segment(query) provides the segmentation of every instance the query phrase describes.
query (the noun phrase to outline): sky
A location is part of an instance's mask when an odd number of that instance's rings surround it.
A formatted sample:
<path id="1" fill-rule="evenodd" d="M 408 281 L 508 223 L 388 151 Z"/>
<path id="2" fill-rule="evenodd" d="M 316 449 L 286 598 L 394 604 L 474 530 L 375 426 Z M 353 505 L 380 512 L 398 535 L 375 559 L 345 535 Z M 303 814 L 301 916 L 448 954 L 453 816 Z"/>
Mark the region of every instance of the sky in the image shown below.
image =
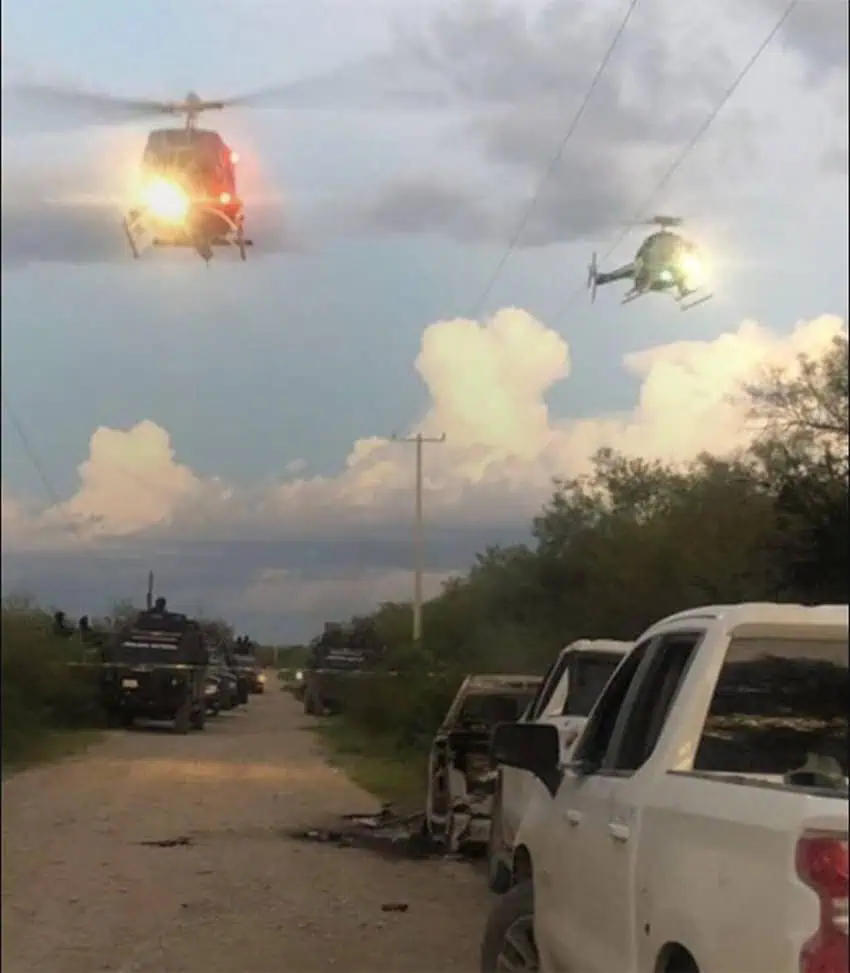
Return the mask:
<path id="1" fill-rule="evenodd" d="M 2 561 L 4 593 L 28 593 L 71 614 L 104 612 L 117 599 L 142 596 L 149 568 L 175 608 L 225 616 L 261 640 L 300 641 L 333 620 L 410 594 L 414 450 L 389 438 L 423 432 L 447 439 L 425 449 L 428 594 L 490 544 L 523 540 L 555 477 L 579 474 L 602 445 L 672 461 L 739 448 L 749 435 L 739 389 L 768 364 L 791 364 L 799 353 L 815 353 L 846 327 L 848 278 L 847 0 L 802 0 L 711 126 L 659 192 L 661 177 L 697 133 L 785 8 L 785 0 L 640 0 L 581 118 L 542 191 L 542 180 L 628 7 L 624 0 L 402 3 L 398 0 L 183 0 L 6 1 L 3 7 L 2 284 Z M 147 253 L 132 261 L 120 230 L 149 123 L 93 125 L 22 97 L 27 83 L 66 85 L 125 96 L 177 99 L 190 89 L 210 98 L 274 87 L 265 110 L 224 113 L 211 121 L 236 149 L 253 250 L 245 264 L 225 253 L 208 268 L 192 253 Z M 715 299 L 684 315 L 662 295 L 621 307 L 622 285 L 602 289 L 592 305 L 584 286 L 590 252 L 606 253 L 605 265 L 629 261 L 646 228 L 632 225 L 659 212 L 680 215 L 710 264 Z"/>

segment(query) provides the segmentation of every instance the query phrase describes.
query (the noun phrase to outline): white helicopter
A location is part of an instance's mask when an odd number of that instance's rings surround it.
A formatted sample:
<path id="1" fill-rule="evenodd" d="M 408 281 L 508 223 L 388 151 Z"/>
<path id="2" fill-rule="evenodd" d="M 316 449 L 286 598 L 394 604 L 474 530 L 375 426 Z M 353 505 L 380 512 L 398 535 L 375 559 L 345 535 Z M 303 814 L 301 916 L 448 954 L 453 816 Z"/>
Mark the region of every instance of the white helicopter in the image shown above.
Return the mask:
<path id="1" fill-rule="evenodd" d="M 673 217 L 657 216 L 645 224 L 661 227 L 644 240 L 630 263 L 608 272 L 598 271 L 597 256 L 594 252 L 588 270 L 588 287 L 591 291 L 591 300 L 595 300 L 597 287 L 620 280 L 632 280 L 632 286 L 620 303 L 625 304 L 652 292 L 671 294 L 682 311 L 689 310 L 711 299 L 713 295 L 705 292 L 705 270 L 698 247 L 670 229 L 681 225 L 682 219 Z"/>

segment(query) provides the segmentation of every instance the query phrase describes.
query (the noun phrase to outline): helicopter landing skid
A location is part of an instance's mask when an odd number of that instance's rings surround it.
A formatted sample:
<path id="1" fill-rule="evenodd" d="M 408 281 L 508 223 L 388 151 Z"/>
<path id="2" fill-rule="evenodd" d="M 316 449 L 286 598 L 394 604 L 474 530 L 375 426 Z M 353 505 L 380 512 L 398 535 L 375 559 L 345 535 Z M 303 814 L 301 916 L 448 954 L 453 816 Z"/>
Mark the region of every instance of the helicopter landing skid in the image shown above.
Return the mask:
<path id="1" fill-rule="evenodd" d="M 212 256 L 213 248 L 236 247 L 243 262 L 247 259 L 247 248 L 254 245 L 253 240 L 245 237 L 242 222 L 231 219 L 225 212 L 209 207 L 203 207 L 211 215 L 215 216 L 221 225 L 221 232 L 197 235 L 190 227 L 178 227 L 173 230 L 160 226 L 155 229 L 151 228 L 146 221 L 144 212 L 134 211 L 128 214 L 123 221 L 123 229 L 134 258 L 139 259 L 143 251 L 149 247 L 162 248 L 184 248 L 196 250 L 208 264 Z"/>
<path id="2" fill-rule="evenodd" d="M 698 306 L 707 302 L 713 298 L 713 294 L 707 294 L 693 300 L 686 304 L 684 301 L 688 295 L 685 295 L 677 299 L 680 311 L 684 312 L 695 308 Z"/>
<path id="3" fill-rule="evenodd" d="M 643 290 L 638 290 L 632 289 L 625 294 L 620 303 L 624 305 L 632 302 L 643 296 L 646 292 Z"/>

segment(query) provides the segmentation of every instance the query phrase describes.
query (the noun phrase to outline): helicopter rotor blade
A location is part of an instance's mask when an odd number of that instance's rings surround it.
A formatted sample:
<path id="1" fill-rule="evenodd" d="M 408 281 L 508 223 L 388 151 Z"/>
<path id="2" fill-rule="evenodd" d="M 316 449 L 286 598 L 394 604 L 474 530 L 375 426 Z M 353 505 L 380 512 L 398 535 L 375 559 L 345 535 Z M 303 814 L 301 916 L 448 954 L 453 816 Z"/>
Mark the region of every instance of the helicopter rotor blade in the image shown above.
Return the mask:
<path id="1" fill-rule="evenodd" d="M 128 98 L 58 86 L 17 83 L 3 86 L 4 96 L 11 97 L 14 107 L 28 111 L 47 110 L 57 112 L 64 116 L 73 115 L 80 124 L 106 124 L 174 113 L 176 107 L 175 103 L 154 100 Z"/>
<path id="2" fill-rule="evenodd" d="M 646 226 L 677 227 L 683 225 L 684 219 L 680 217 L 674 217 L 662 215 L 658 215 L 642 221 L 636 225 Z"/>
<path id="3" fill-rule="evenodd" d="M 354 65 L 348 65 L 337 70 L 246 93 L 214 103 L 216 107 L 231 108 L 249 108 L 314 111 L 347 111 L 437 110 L 460 107 L 457 94 L 440 88 L 433 78 L 398 78 L 397 64 L 392 59 L 373 57 Z"/>

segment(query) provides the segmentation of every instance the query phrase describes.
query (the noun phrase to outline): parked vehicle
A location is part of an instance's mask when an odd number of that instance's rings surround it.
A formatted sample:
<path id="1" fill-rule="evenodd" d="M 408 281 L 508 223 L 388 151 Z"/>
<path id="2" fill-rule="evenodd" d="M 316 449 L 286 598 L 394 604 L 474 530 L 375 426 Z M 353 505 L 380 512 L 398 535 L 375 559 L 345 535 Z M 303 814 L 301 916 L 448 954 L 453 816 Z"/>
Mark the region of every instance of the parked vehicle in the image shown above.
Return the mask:
<path id="1" fill-rule="evenodd" d="M 479 674 L 466 676 L 433 740 L 429 758 L 425 828 L 430 837 L 444 844 L 453 852 L 488 846 L 491 808 L 498 773 L 490 757 L 492 734 L 498 723 L 516 720 L 529 704 L 540 682 L 537 676 Z"/>
<path id="2" fill-rule="evenodd" d="M 220 679 L 215 675 L 208 671 L 206 678 L 204 690 L 205 698 L 205 711 L 207 716 L 217 716 L 222 709 L 222 687 Z"/>
<path id="3" fill-rule="evenodd" d="M 262 694 L 265 690 L 266 676 L 263 667 L 255 660 L 251 670 L 249 682 L 249 692 L 256 694 Z"/>
<path id="4" fill-rule="evenodd" d="M 550 724 L 556 728 L 560 737 L 561 759 L 566 761 L 596 701 L 616 669 L 634 643 L 609 640 L 584 640 L 574 641 L 561 651 L 540 684 L 537 694 L 521 718 L 522 722 Z M 488 881 L 491 891 L 503 894 L 511 885 L 511 864 L 515 837 L 532 792 L 546 790 L 533 775 L 513 767 L 501 767 L 498 774 L 492 809 L 488 849 Z"/>
<path id="5" fill-rule="evenodd" d="M 238 688 L 238 677 L 228 661 L 227 655 L 223 647 L 216 646 L 210 650 L 210 664 L 209 668 L 210 674 L 218 681 L 218 708 L 222 711 L 229 711 L 236 707 L 239 695 Z"/>
<path id="6" fill-rule="evenodd" d="M 492 749 L 499 762 L 533 773 L 546 790 L 531 799 L 517 834 L 512 861 L 512 886 L 491 912 L 482 945 L 481 971 L 495 973 L 496 969 L 636 973 L 846 973 L 848 966 L 848 606 L 747 604 L 694 609 L 667 618 L 647 630 L 607 684 L 566 766 L 562 765 L 559 732 L 548 724 L 522 723 L 497 728 Z"/>
<path id="7" fill-rule="evenodd" d="M 172 721 L 177 732 L 186 734 L 191 728 L 203 729 L 205 720 L 208 654 L 203 635 L 197 622 L 182 614 L 166 611 L 165 599 L 158 599 L 155 609 L 141 612 L 104 647 L 101 680 L 101 691 L 104 708 L 111 722 L 129 727 L 138 719 Z"/>

